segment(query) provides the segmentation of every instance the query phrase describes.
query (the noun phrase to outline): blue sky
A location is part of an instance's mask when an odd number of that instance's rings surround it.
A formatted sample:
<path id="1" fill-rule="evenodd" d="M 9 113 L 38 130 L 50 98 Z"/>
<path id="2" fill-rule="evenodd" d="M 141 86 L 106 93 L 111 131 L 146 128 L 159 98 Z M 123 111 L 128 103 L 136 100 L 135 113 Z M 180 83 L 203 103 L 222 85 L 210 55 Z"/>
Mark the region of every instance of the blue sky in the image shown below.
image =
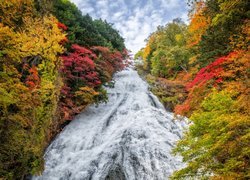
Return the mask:
<path id="1" fill-rule="evenodd" d="M 158 25 L 164 25 L 169 22 L 173 19 L 179 17 L 186 21 L 187 21 L 187 8 L 186 0 L 70 0 L 75 3 L 82 12 L 84 14 L 89 13 L 94 19 L 99 18 L 106 19 L 108 23 L 113 23 L 115 27 L 125 39 L 126 47 L 135 53 L 141 48 L 145 46 L 145 42 L 144 41 L 151 33 L 155 31 Z"/>

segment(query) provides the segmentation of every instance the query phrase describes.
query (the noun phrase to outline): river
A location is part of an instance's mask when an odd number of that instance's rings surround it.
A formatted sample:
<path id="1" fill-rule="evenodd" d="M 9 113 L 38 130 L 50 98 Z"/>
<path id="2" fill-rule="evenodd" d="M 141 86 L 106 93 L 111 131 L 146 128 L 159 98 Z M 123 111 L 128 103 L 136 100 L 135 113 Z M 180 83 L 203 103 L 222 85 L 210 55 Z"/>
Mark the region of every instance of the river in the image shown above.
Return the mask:
<path id="1" fill-rule="evenodd" d="M 140 78 L 136 71 L 131 66 L 124 70 L 115 74 L 114 79 L 116 83 L 114 88 L 107 88 L 109 98 L 109 102 L 101 104 L 97 107 L 93 105 L 89 107 L 81 114 L 76 117 L 55 139 L 47 149 L 45 155 L 45 170 L 42 175 L 32 179 L 45 180 L 143 180 L 164 180 L 176 170 L 184 166 L 180 158 L 171 154 L 172 149 L 177 141 L 181 138 L 183 130 L 186 126 L 185 121 L 174 120 L 173 114 L 165 111 L 162 105 L 159 101 L 148 89 L 148 84 Z"/>

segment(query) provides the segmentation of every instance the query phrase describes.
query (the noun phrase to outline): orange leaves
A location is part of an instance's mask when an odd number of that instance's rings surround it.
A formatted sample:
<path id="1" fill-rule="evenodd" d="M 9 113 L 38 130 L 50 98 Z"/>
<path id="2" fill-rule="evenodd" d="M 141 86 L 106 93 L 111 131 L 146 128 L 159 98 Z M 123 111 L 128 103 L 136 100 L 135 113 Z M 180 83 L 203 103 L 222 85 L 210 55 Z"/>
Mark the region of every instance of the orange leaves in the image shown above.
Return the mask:
<path id="1" fill-rule="evenodd" d="M 187 102 L 181 105 L 176 105 L 174 109 L 174 111 L 175 113 L 180 115 L 184 115 L 190 111 L 190 106 Z"/>
<path id="2" fill-rule="evenodd" d="M 247 52 L 248 56 L 248 60 L 249 58 L 249 50 L 250 34 L 250 20 L 245 20 L 243 25 L 242 25 L 240 30 L 241 32 L 242 33 L 232 35 L 230 38 L 230 44 L 235 50 L 240 52 L 243 51 Z"/>
<path id="3" fill-rule="evenodd" d="M 34 66 L 32 67 L 28 70 L 30 74 L 26 77 L 25 83 L 31 90 L 35 88 L 39 88 L 38 87 L 40 83 L 40 78 L 38 72 L 37 67 Z"/>
<path id="4" fill-rule="evenodd" d="M 210 23 L 210 19 L 203 14 L 204 9 L 206 8 L 205 3 L 206 2 L 200 1 L 198 2 L 196 2 L 195 7 L 194 13 L 191 15 L 190 14 L 191 21 L 189 26 L 188 27 L 189 32 L 191 36 L 188 43 L 188 46 L 191 47 L 197 44 L 198 44 L 201 39 L 202 34 L 203 35 Z"/>
<path id="5" fill-rule="evenodd" d="M 243 79 L 247 80 L 249 75 L 250 61 L 249 62 L 250 56 L 250 52 L 248 51 L 236 51 L 238 52 L 231 53 L 228 59 L 223 64 L 223 66 L 225 70 L 221 75 L 222 78 L 229 80 L 233 80 L 237 81 L 241 79 Z"/>
<path id="6" fill-rule="evenodd" d="M 143 59 L 146 60 L 151 51 L 150 44 L 151 43 L 148 43 L 144 50 L 143 55 Z"/>

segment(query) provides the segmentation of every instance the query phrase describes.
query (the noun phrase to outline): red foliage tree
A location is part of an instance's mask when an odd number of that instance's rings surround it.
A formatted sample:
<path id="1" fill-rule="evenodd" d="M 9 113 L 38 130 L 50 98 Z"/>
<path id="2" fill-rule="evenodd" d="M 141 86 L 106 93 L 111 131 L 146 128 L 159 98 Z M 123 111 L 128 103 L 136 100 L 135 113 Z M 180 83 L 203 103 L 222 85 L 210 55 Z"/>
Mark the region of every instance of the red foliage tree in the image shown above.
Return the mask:
<path id="1" fill-rule="evenodd" d="M 63 115 L 64 120 L 72 120 L 73 116 L 81 111 L 81 108 L 76 105 L 77 98 L 76 100 L 75 93 L 82 87 L 98 88 L 102 84 L 99 78 L 99 74 L 96 72 L 96 68 L 95 64 L 93 60 L 96 59 L 96 55 L 90 50 L 86 48 L 80 46 L 76 44 L 71 45 L 72 52 L 67 55 L 61 56 L 63 63 L 61 70 L 64 80 L 64 85 L 61 90 L 61 108 Z"/>
<path id="2" fill-rule="evenodd" d="M 189 93 L 187 98 L 184 103 L 175 107 L 175 113 L 189 116 L 193 110 L 197 109 L 202 101 L 210 91 L 211 87 L 218 87 L 218 85 L 222 84 L 224 80 L 224 74 L 226 73 L 226 69 L 225 69 L 228 63 L 237 53 L 238 52 L 232 52 L 225 56 L 221 57 L 216 59 L 216 60 L 200 70 L 192 81 L 186 84 L 186 89 L 187 89 Z"/>
<path id="3" fill-rule="evenodd" d="M 75 44 L 72 47 L 73 52 L 71 53 L 67 56 L 62 56 L 63 62 L 62 73 L 63 73 L 66 84 L 69 88 L 65 88 L 67 89 L 78 90 L 79 87 L 84 86 L 96 87 L 100 85 L 101 83 L 99 79 L 98 75 L 95 69 L 95 65 L 93 61 L 93 59 L 97 57 L 96 56 L 93 52 L 85 48 Z"/>
<path id="4" fill-rule="evenodd" d="M 231 52 L 229 55 L 218 58 L 213 62 L 207 66 L 203 68 L 198 72 L 193 81 L 190 82 L 186 84 L 186 89 L 189 90 L 195 86 L 201 86 L 205 84 L 210 80 L 214 79 L 215 81 L 215 85 L 216 83 L 220 83 L 223 81 L 222 77 L 220 77 L 223 72 L 224 72 L 223 65 L 223 64 L 233 56 L 237 53 L 235 52 Z"/>
<path id="5" fill-rule="evenodd" d="M 124 68 L 123 57 L 124 59 L 123 54 L 118 51 L 112 52 L 106 47 L 99 46 L 96 46 L 92 47 L 92 49 L 98 56 L 101 60 L 95 62 L 99 65 L 99 66 L 101 69 L 101 71 L 108 72 L 111 77 L 115 71 L 119 71 L 123 69 Z"/>

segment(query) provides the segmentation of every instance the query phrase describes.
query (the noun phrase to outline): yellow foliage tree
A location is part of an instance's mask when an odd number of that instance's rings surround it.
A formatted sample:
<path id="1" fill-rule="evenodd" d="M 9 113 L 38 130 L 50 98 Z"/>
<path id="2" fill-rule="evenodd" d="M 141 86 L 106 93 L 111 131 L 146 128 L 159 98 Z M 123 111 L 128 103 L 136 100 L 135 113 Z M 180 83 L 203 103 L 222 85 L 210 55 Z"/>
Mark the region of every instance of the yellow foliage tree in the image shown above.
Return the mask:
<path id="1" fill-rule="evenodd" d="M 64 49 L 59 43 L 65 38 L 65 34 L 62 34 L 61 30 L 57 26 L 57 20 L 52 16 L 41 18 L 36 18 L 34 19 L 30 17 L 24 17 L 23 20 L 25 26 L 18 32 L 14 34 L 13 29 L 6 27 L 2 25 L 0 27 L 1 28 L 0 32 L 4 33 L 2 36 L 0 33 L 0 38 L 10 34 L 12 39 L 8 41 L 10 44 L 2 49 L 10 58 L 14 59 L 18 62 L 22 61 L 26 57 L 39 57 L 43 59 L 48 60 L 55 62 L 58 59 L 57 56 L 58 53 L 62 53 Z M 7 30 L 5 29 L 9 29 L 9 33 L 3 31 Z M 7 38 L 5 37 L 3 40 Z"/>
<path id="2" fill-rule="evenodd" d="M 65 36 L 57 26 L 58 20 L 51 15 L 40 17 L 35 11 L 33 0 L 10 0 L 6 1 L 0 1 L 0 14 L 1 18 L 0 29 L 0 111 L 1 115 L 0 122 L 0 138 L 2 143 L 0 149 L 1 158 L 0 159 L 0 176 L 9 179 L 20 179 L 25 174 L 31 173 L 34 174 L 43 171 L 43 155 L 44 149 L 47 145 L 51 126 L 54 122 L 55 115 L 58 105 L 60 90 L 62 83 L 59 75 L 60 61 L 58 55 L 64 51 L 64 49 L 61 43 Z M 27 82 L 34 86 L 30 88 Z"/>
<path id="3" fill-rule="evenodd" d="M 150 68 L 150 57 L 149 57 L 152 52 L 152 46 L 154 45 L 155 39 L 156 39 L 154 34 L 152 34 L 149 38 L 149 39 L 145 48 L 144 49 L 143 54 L 142 58 L 143 56 L 143 63 L 144 61 L 143 67 L 145 70 L 149 70 Z"/>
<path id="4" fill-rule="evenodd" d="M 0 3 L 1 10 L 0 13 L 0 18 L 2 21 L 2 23 L 8 26 L 13 27 L 19 27 L 22 23 L 23 16 L 24 17 L 31 17 L 35 14 L 35 10 L 33 2 L 33 0 L 1 0 Z"/>

